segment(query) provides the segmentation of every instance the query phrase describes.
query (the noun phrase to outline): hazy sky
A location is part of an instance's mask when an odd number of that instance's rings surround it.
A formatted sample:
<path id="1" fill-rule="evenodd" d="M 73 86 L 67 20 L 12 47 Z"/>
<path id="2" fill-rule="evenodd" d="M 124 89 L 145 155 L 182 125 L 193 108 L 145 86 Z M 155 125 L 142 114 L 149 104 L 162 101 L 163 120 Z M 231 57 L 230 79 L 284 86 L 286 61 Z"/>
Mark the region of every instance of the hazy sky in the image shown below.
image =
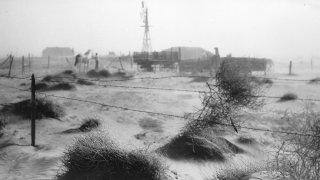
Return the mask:
<path id="1" fill-rule="evenodd" d="M 315 0 L 145 0 L 149 10 L 151 28 L 152 48 L 157 51 L 174 46 L 200 46 L 213 52 L 214 47 L 219 47 L 221 55 L 231 53 L 235 56 L 246 56 L 267 57 L 275 59 L 320 56 L 320 3 Z M 88 49 L 93 49 L 101 54 L 111 51 L 127 53 L 134 51 L 141 50 L 143 33 L 142 22 L 140 15 L 141 7 L 141 0 L 0 0 L 0 55 L 5 55 L 11 52 L 16 55 L 24 55 L 29 52 L 35 55 L 40 55 L 42 50 L 46 47 L 51 46 L 72 47 L 77 52 L 82 52 Z"/>

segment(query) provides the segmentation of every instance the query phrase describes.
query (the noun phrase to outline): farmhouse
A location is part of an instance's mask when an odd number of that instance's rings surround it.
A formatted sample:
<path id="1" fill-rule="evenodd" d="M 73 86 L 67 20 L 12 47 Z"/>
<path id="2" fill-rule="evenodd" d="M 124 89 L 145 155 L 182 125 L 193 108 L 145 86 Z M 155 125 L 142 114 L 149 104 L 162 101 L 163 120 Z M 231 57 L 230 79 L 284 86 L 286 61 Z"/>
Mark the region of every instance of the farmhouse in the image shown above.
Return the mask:
<path id="1" fill-rule="evenodd" d="M 66 47 L 49 47 L 45 48 L 42 52 L 42 56 L 45 57 L 49 57 L 47 56 L 54 57 L 59 57 L 74 56 L 74 50 L 72 48 Z"/>

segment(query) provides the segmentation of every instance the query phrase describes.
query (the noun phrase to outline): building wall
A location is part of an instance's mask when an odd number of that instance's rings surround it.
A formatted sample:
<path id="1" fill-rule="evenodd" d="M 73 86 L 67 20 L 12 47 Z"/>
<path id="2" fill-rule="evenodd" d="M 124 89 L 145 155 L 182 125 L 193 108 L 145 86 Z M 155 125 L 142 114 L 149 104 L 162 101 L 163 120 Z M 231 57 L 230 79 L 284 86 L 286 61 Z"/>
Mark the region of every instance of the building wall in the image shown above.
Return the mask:
<path id="1" fill-rule="evenodd" d="M 74 52 L 72 48 L 62 47 L 48 47 L 42 51 L 42 56 L 45 57 L 49 57 L 47 56 L 54 57 L 61 57 L 70 56 L 74 56 Z"/>

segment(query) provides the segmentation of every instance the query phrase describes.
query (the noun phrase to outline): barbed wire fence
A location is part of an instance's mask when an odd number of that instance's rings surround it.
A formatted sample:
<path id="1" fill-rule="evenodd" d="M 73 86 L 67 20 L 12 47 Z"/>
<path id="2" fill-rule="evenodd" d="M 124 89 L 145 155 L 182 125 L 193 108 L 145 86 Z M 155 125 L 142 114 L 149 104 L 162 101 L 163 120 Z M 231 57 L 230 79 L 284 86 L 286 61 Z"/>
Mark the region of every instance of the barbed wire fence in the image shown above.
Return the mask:
<path id="1" fill-rule="evenodd" d="M 119 109 L 125 111 L 129 111 L 141 113 L 145 113 L 163 116 L 178 118 L 182 119 L 193 120 L 185 116 L 180 115 L 170 114 L 159 112 L 149 111 L 122 106 L 87 100 L 83 99 L 67 97 L 43 92 L 35 92 L 35 94 L 42 95 L 49 97 L 55 98 L 75 101 L 83 103 L 87 103 L 96 105 L 109 107 Z M 134 86 L 114 85 L 110 84 L 100 85 L 99 84 L 96 86 L 110 87 L 123 88 L 127 89 L 129 88 L 149 90 L 177 91 L 189 92 L 196 93 L 208 93 L 208 91 L 182 89 L 166 88 L 146 87 Z M 320 137 L 320 136 L 316 136 L 312 134 L 286 131 L 275 130 L 245 126 L 236 125 L 237 128 L 250 130 L 275 133 L 292 135 L 303 136 Z M 155 77 L 132 78 L 129 80 L 138 79 L 148 79 L 152 80 L 159 79 L 175 78 L 184 77 L 205 77 L 203 76 L 168 76 L 164 77 Z M 32 92 L 32 89 L 24 89 L 12 86 L 7 85 L 0 83 L 0 87 L 1 86 L 25 92 Z M 5 78 L 28 81 L 30 77 L 19 77 L 15 76 L 11 77 L 4 76 L 0 76 L 0 77 Z M 319 102 L 320 99 L 301 98 L 297 98 L 297 100 L 304 101 L 308 101 Z M 263 96 L 255 96 L 261 98 L 279 99 L 281 96 L 269 96 L 265 95 Z M 114 82 L 114 81 L 91 79 L 85 79 L 94 82 Z M 230 127 L 234 127 L 234 125 L 225 123 L 214 123 L 218 125 Z M 278 79 L 276 80 L 293 81 L 297 79 Z M 7 106 L 11 104 L 5 104 L 1 103 L 0 106 Z M 308 81 L 310 80 L 296 80 L 298 81 Z M 55 82 L 66 82 L 64 81 L 52 81 Z M 34 79 L 41 79 L 41 77 L 38 77 Z M 127 79 L 120 81 L 129 81 Z M 72 81 L 69 82 L 72 83 Z M 208 77 L 211 78 L 213 77 Z"/>

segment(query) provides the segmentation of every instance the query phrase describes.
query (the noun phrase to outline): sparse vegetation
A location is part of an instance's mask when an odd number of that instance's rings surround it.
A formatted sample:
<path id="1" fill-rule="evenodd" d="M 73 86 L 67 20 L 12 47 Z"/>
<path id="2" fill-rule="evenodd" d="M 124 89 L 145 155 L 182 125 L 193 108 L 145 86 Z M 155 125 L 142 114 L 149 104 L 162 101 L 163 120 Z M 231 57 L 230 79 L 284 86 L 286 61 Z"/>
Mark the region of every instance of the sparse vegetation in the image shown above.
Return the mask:
<path id="1" fill-rule="evenodd" d="M 35 104 L 35 118 L 37 119 L 46 118 L 44 117 L 53 118 L 58 118 L 64 115 L 65 113 L 63 107 L 47 99 L 43 98 L 37 98 Z M 1 110 L 4 112 L 9 112 L 17 114 L 30 119 L 32 110 L 31 102 L 28 98 L 28 100 L 23 100 L 23 101 L 6 106 Z"/>
<path id="2" fill-rule="evenodd" d="M 110 77 L 111 75 L 111 73 L 107 70 L 104 69 L 99 71 L 93 70 L 91 70 L 87 72 L 87 76 L 90 77 Z"/>
<path id="3" fill-rule="evenodd" d="M 141 127 L 146 130 L 152 130 L 156 132 L 163 132 L 162 125 L 160 122 L 161 121 L 151 119 L 149 118 L 143 118 L 139 120 L 139 123 L 140 127 Z"/>
<path id="4" fill-rule="evenodd" d="M 58 73 L 54 75 L 48 75 L 44 77 L 41 81 L 44 82 L 67 82 L 74 81 L 77 77 L 76 73 L 71 70 L 68 70 L 64 71 L 60 73 Z"/>
<path id="5" fill-rule="evenodd" d="M 64 154 L 62 161 L 63 165 L 63 172 L 61 172 L 57 175 L 59 180 L 67 180 L 71 179 L 84 180 L 103 180 L 107 179 L 114 180 L 160 180 L 165 179 L 165 169 L 159 160 L 153 156 L 146 153 L 143 154 L 139 152 L 128 152 L 119 148 L 113 141 L 100 134 L 93 135 L 91 134 L 76 140 L 75 144 L 68 149 Z"/>
<path id="6" fill-rule="evenodd" d="M 48 91 L 65 90 L 72 90 L 76 88 L 73 84 L 67 83 L 52 83 L 54 84 L 45 82 L 38 82 L 40 83 L 36 83 L 35 88 L 36 90 L 41 91 Z"/>
<path id="7" fill-rule="evenodd" d="M 1 114 L 0 117 L 0 137 L 2 137 L 3 133 L 4 132 L 2 132 L 5 127 L 7 124 L 7 116 L 3 114 Z"/>
<path id="8" fill-rule="evenodd" d="M 101 124 L 99 119 L 95 118 L 88 118 L 84 119 L 82 124 L 79 128 L 80 131 L 83 132 L 88 132 L 100 126 L 100 124 Z"/>
<path id="9" fill-rule="evenodd" d="M 269 85 L 273 84 L 273 81 L 272 80 L 267 78 L 264 78 L 260 81 L 264 84 L 269 84 Z"/>
<path id="10" fill-rule="evenodd" d="M 78 79 L 77 82 L 77 84 L 84 85 L 94 85 L 94 83 L 84 79 Z"/>
<path id="11" fill-rule="evenodd" d="M 244 167 L 236 167 L 238 166 L 230 165 L 232 166 L 225 169 L 218 173 L 217 178 L 215 179 L 220 180 L 241 180 L 250 179 L 250 175 L 263 169 L 262 167 L 257 167 L 257 165 L 247 165 Z"/>
<path id="12" fill-rule="evenodd" d="M 316 77 L 318 78 L 314 78 L 309 81 L 309 83 L 313 84 L 318 83 L 320 83 L 320 77 Z"/>
<path id="13" fill-rule="evenodd" d="M 172 159 L 179 160 L 189 160 L 202 161 L 200 160 L 207 161 L 205 160 L 214 161 L 222 161 L 226 160 L 225 154 L 235 154 L 244 152 L 244 150 L 233 144 L 227 140 L 221 137 L 209 137 L 193 135 L 182 134 L 175 137 L 168 143 L 162 147 L 157 150 L 160 153 Z"/>
<path id="14" fill-rule="evenodd" d="M 310 136 L 292 135 L 288 135 L 283 137 L 284 139 L 282 144 L 278 148 L 277 153 L 275 156 L 275 160 L 274 167 L 280 174 L 280 179 L 300 179 L 317 180 L 320 176 L 320 114 L 314 111 L 308 106 L 303 113 L 299 114 L 286 114 L 286 118 L 288 119 L 289 126 L 288 130 L 304 134 L 310 134 Z"/>
<path id="15" fill-rule="evenodd" d="M 196 133 L 200 132 L 204 129 L 217 126 L 217 124 L 231 124 L 236 132 L 238 123 L 236 117 L 240 110 L 244 108 L 248 108 L 255 109 L 261 106 L 264 103 L 258 99 L 258 96 L 261 92 L 261 86 L 253 82 L 252 78 L 247 73 L 239 71 L 236 64 L 223 62 L 220 67 L 216 75 L 216 84 L 210 85 L 212 84 L 207 83 L 207 87 L 209 88 L 210 92 L 208 93 L 204 93 L 202 97 L 202 107 L 191 119 L 184 130 L 187 134 L 191 132 Z"/>
<path id="16" fill-rule="evenodd" d="M 72 133 L 89 132 L 97 128 L 101 125 L 101 120 L 99 118 L 91 117 L 87 117 L 89 118 L 85 118 L 82 123 L 78 128 L 69 129 L 62 132 L 63 133 L 67 134 Z"/>
<path id="17" fill-rule="evenodd" d="M 244 136 L 240 136 L 237 140 L 238 143 L 248 145 L 252 145 L 257 143 L 257 141 L 252 137 Z"/>
<path id="18" fill-rule="evenodd" d="M 284 94 L 280 99 L 279 102 L 289 101 L 294 100 L 295 100 L 299 97 L 295 94 L 293 93 L 288 93 Z"/>

